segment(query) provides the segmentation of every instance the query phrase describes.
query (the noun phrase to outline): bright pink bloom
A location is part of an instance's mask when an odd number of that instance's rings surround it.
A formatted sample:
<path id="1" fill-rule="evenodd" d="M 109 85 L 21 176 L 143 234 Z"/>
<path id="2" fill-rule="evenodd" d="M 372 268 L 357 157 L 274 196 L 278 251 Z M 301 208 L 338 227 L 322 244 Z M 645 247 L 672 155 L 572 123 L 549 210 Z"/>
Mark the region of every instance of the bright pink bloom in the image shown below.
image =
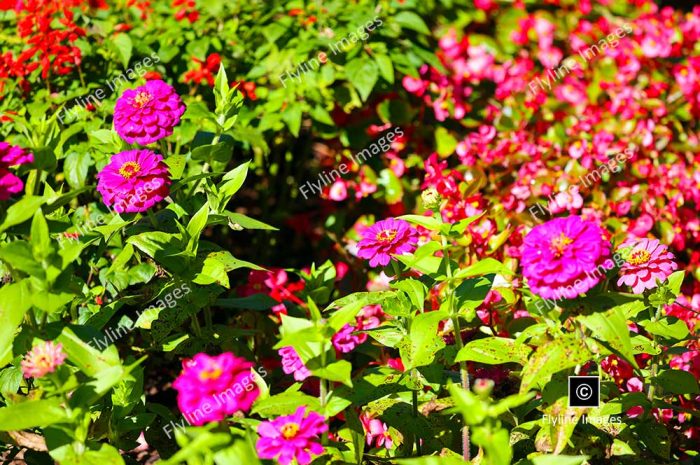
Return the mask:
<path id="1" fill-rule="evenodd" d="M 11 196 L 20 192 L 21 192 L 24 186 L 22 180 L 6 169 L 0 166 L 0 201 L 8 200 Z"/>
<path id="2" fill-rule="evenodd" d="M 295 349 L 291 346 L 286 346 L 278 350 L 279 355 L 282 357 L 282 368 L 285 374 L 293 374 L 295 381 L 302 381 L 312 375 L 299 356 Z"/>
<path id="3" fill-rule="evenodd" d="M 300 406 L 293 415 L 282 416 L 270 421 L 263 422 L 257 426 L 260 437 L 256 444 L 259 457 L 265 459 L 275 459 L 282 465 L 289 465 L 295 458 L 299 465 L 308 465 L 312 460 L 311 454 L 318 455 L 323 453 L 324 449 L 319 440 L 319 435 L 327 431 L 328 427 L 323 416 L 310 410 L 305 417 L 306 406 Z"/>
<path id="4" fill-rule="evenodd" d="M 388 431 L 388 428 L 386 424 L 380 420 L 363 413 L 360 417 L 361 422 L 364 428 L 366 435 L 366 442 L 368 446 L 377 447 L 384 447 L 387 449 L 392 449 L 393 441 Z"/>
<path id="5" fill-rule="evenodd" d="M 181 116 L 185 111 L 185 106 L 173 87 L 161 80 L 153 80 L 138 88 L 126 90 L 116 102 L 114 114 L 114 126 L 116 131 L 126 142 L 146 145 L 157 141 L 172 134 L 175 126 L 179 124 Z"/>
<path id="6" fill-rule="evenodd" d="M 0 166 L 12 166 L 21 165 L 34 162 L 34 158 L 33 154 L 18 146 L 11 145 L 6 142 L 0 142 Z"/>
<path id="7" fill-rule="evenodd" d="M 46 341 L 35 346 L 27 353 L 21 363 L 23 374 L 25 378 L 39 378 L 55 371 L 57 367 L 64 363 L 66 356 L 62 349 L 61 343 L 55 344 L 51 341 Z"/>
<path id="8" fill-rule="evenodd" d="M 613 267 L 612 261 L 608 259 L 610 255 L 610 244 L 606 238 L 604 230 L 594 222 L 583 220 L 580 216 L 573 215 L 566 218 L 556 218 L 533 228 L 524 239 L 522 258 L 523 275 L 527 278 L 530 289 L 538 296 L 548 299 L 572 299 L 594 287 L 599 281 L 602 274 L 599 267 L 608 269 Z"/>
<path id="9" fill-rule="evenodd" d="M 634 294 L 641 294 L 648 289 L 653 289 L 657 287 L 656 280 L 665 281 L 671 273 L 677 269 L 677 265 L 674 260 L 674 255 L 668 251 L 667 246 L 662 244 L 656 239 L 641 239 L 637 240 L 629 240 L 620 245 L 620 249 L 633 247 L 620 270 L 620 277 L 617 284 L 631 286 Z"/>
<path id="10" fill-rule="evenodd" d="M 167 166 L 163 161 L 163 157 L 149 150 L 132 150 L 119 153 L 113 156 L 108 164 L 97 175 L 98 180 L 97 189 L 102 195 L 104 203 L 109 206 L 113 206 L 118 213 L 144 212 L 165 198 L 169 193 L 170 180 Z"/>
<path id="11" fill-rule="evenodd" d="M 349 324 L 345 324 L 332 338 L 332 343 L 336 350 L 343 353 L 348 353 L 355 349 L 359 345 L 367 339 L 367 334 L 363 333 L 355 333 L 358 328 Z"/>
<path id="12" fill-rule="evenodd" d="M 404 220 L 391 218 L 378 222 L 362 231 L 363 238 L 358 242 L 358 257 L 368 259 L 370 266 L 374 267 L 378 265 L 385 266 L 389 264 L 392 254 L 401 254 L 413 252 L 418 241 L 418 232 L 413 228 Z"/>
<path id="13" fill-rule="evenodd" d="M 204 353 L 197 354 L 191 359 L 184 360 L 182 364 L 183 370 L 179 377 L 174 381 L 173 386 L 178 392 L 177 400 L 179 409 L 190 423 L 198 426 L 210 422 L 222 420 L 239 411 L 247 412 L 259 395 L 259 390 L 253 379 L 251 372 L 252 363 L 229 352 L 216 356 L 210 356 Z"/>

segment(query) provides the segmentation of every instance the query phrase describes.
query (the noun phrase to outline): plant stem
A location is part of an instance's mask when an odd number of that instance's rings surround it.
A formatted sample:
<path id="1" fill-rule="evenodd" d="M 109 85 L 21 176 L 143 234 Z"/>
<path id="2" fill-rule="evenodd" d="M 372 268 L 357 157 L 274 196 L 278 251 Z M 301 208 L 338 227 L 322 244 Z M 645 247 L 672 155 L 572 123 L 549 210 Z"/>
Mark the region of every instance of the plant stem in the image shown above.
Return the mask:
<path id="1" fill-rule="evenodd" d="M 328 394 L 328 389 L 327 380 L 323 378 L 319 378 L 319 399 L 320 405 L 324 419 L 327 423 L 326 413 L 325 411 Z M 321 355 L 321 364 L 325 369 L 327 360 L 325 346 Z M 321 438 L 323 446 L 327 445 L 328 441 L 328 434 L 323 434 Z"/>
<path id="2" fill-rule="evenodd" d="M 453 326 L 453 330 L 455 335 L 455 342 L 459 352 L 464 346 L 461 334 L 461 326 L 459 321 L 459 317 L 454 308 L 454 285 L 447 240 L 444 236 L 442 236 L 443 256 L 445 263 L 447 276 L 448 308 Z M 470 435 L 469 426 L 465 424 L 462 430 L 462 439 L 463 459 L 470 462 Z M 470 390 L 469 376 L 466 361 L 459 362 L 460 371 L 461 387 L 466 390 Z"/>
<path id="3" fill-rule="evenodd" d="M 655 378 L 658 372 L 658 357 L 655 355 L 653 355 L 649 379 L 648 400 L 653 403 L 653 399 L 655 391 L 655 387 L 652 380 Z M 652 316 L 652 321 L 657 322 L 661 315 L 662 306 L 658 306 L 655 315 Z M 651 334 L 652 341 L 656 344 L 656 338 L 654 334 Z"/>

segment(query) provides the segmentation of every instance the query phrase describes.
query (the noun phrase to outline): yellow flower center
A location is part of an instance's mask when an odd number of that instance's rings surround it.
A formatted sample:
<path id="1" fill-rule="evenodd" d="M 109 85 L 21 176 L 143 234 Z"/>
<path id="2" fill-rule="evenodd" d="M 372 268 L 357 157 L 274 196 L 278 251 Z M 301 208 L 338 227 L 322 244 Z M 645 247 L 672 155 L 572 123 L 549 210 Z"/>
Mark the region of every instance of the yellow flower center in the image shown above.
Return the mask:
<path id="1" fill-rule="evenodd" d="M 567 246 L 571 244 L 574 241 L 562 232 L 557 238 L 553 239 L 551 243 L 551 247 L 557 257 L 560 257 L 564 252 Z"/>
<path id="2" fill-rule="evenodd" d="M 295 437 L 299 431 L 300 428 L 298 424 L 293 422 L 292 422 L 285 424 L 281 429 L 282 436 L 286 439 L 291 439 Z"/>
<path id="3" fill-rule="evenodd" d="M 397 230 L 383 230 L 377 234 L 376 239 L 377 241 L 382 242 L 390 242 L 395 238 L 397 234 Z"/>
<path id="4" fill-rule="evenodd" d="M 131 161 L 126 162 L 120 167 L 119 172 L 125 179 L 129 179 L 139 172 L 141 169 L 140 165 L 137 162 Z"/>
<path id="5" fill-rule="evenodd" d="M 52 365 L 52 360 L 48 355 L 44 354 L 43 354 L 41 355 L 40 355 L 34 359 L 34 363 L 35 367 L 40 368 L 49 369 Z"/>
<path id="6" fill-rule="evenodd" d="M 219 378 L 222 374 L 222 368 L 217 365 L 212 368 L 204 370 L 200 372 L 199 377 L 201 381 L 211 380 L 215 380 Z"/>
<path id="7" fill-rule="evenodd" d="M 643 250 L 637 250 L 633 251 L 627 261 L 629 264 L 636 265 L 640 265 L 648 262 L 651 256 L 647 250 L 641 249 Z"/>
<path id="8" fill-rule="evenodd" d="M 144 91 L 141 91 L 137 93 L 137 94 L 133 99 L 133 103 L 139 108 L 141 108 L 146 104 L 151 101 L 152 97 L 153 96 L 149 93 Z"/>

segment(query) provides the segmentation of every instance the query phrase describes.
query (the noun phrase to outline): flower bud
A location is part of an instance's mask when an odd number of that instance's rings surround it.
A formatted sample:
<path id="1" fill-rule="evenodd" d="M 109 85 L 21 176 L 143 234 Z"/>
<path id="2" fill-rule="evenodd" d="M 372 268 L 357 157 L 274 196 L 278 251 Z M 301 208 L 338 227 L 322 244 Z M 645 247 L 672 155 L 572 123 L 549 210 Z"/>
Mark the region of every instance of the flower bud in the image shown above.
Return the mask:
<path id="1" fill-rule="evenodd" d="M 492 391 L 495 384 L 493 380 L 483 378 L 479 378 L 475 380 L 473 388 L 474 392 L 480 397 L 485 398 L 489 396 Z"/>
<path id="2" fill-rule="evenodd" d="M 421 197 L 424 207 L 429 210 L 438 210 L 442 201 L 442 198 L 438 191 L 433 187 L 430 187 L 422 192 Z"/>

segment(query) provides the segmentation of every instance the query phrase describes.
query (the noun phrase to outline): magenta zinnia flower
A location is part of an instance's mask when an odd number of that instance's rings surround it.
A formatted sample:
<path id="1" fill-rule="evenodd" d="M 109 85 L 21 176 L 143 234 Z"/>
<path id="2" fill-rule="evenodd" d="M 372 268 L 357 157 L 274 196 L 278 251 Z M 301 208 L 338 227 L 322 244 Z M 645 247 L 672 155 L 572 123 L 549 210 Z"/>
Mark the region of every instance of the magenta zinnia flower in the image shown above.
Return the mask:
<path id="1" fill-rule="evenodd" d="M 23 374 L 25 378 L 39 378 L 55 371 L 57 367 L 64 363 L 66 356 L 62 349 L 61 343 L 55 344 L 51 341 L 46 341 L 35 346 L 27 353 L 21 363 Z"/>
<path id="2" fill-rule="evenodd" d="M 11 145 L 6 142 L 0 142 L 0 166 L 12 166 L 21 165 L 34 162 L 34 158 L 33 154 L 18 146 Z"/>
<path id="3" fill-rule="evenodd" d="M 594 222 L 584 220 L 578 216 L 573 215 L 565 218 L 556 218 L 533 228 L 524 239 L 522 257 L 523 274 L 527 279 L 528 284 L 533 293 L 543 298 L 557 300 L 563 298 L 572 299 L 594 287 L 604 275 L 606 270 L 614 267 L 610 258 L 610 243 L 605 237 L 605 231 Z"/>
<path id="4" fill-rule="evenodd" d="M 265 459 L 276 459 L 282 465 L 288 465 L 296 458 L 298 465 L 308 465 L 312 459 L 311 454 L 319 455 L 325 450 L 319 442 L 319 434 L 326 432 L 328 428 L 323 416 L 311 410 L 305 418 L 305 406 L 300 406 L 293 415 L 282 416 L 270 421 L 262 422 L 258 427 L 259 438 L 256 444 L 259 457 Z"/>
<path id="5" fill-rule="evenodd" d="M 6 169 L 0 166 L 0 201 L 8 200 L 11 196 L 18 193 L 22 191 L 24 185 L 21 179 L 13 174 Z"/>
<path id="6" fill-rule="evenodd" d="M 665 281 L 673 271 L 677 269 L 673 254 L 667 250 L 667 246 L 662 244 L 656 239 L 651 240 L 645 238 L 628 240 L 621 244 L 618 250 L 630 247 L 632 248 L 620 270 L 620 277 L 617 283 L 619 287 L 624 284 L 630 286 L 634 294 L 641 294 L 647 289 L 657 288 L 656 280 Z"/>
<path id="7" fill-rule="evenodd" d="M 175 126 L 179 124 L 181 117 L 185 110 L 185 106 L 173 87 L 161 80 L 153 80 L 138 88 L 126 90 L 116 102 L 114 113 L 114 126 L 116 131 L 126 142 L 146 145 L 157 141 L 172 134 Z"/>
<path id="8" fill-rule="evenodd" d="M 190 360 L 183 360 L 183 373 L 174 381 L 173 386 L 178 392 L 177 400 L 179 409 L 190 423 L 198 426 L 210 422 L 222 420 L 239 411 L 247 412 L 259 395 L 259 389 L 253 380 L 253 376 L 251 372 L 252 363 L 231 353 L 227 352 L 217 356 L 212 356 L 202 353 L 197 354 Z"/>
<path id="9" fill-rule="evenodd" d="M 306 367 L 296 351 L 292 346 L 286 346 L 278 350 L 279 355 L 282 357 L 282 368 L 285 374 L 293 374 L 295 381 L 302 381 L 311 376 L 311 372 Z"/>
<path id="10" fill-rule="evenodd" d="M 413 228 L 405 220 L 390 218 L 385 220 L 378 222 L 362 231 L 362 238 L 358 244 L 358 251 L 357 255 L 361 258 L 369 259 L 370 266 L 374 267 L 378 265 L 385 266 L 389 264 L 392 254 L 401 254 L 413 252 L 418 241 L 418 232 Z"/>
<path id="11" fill-rule="evenodd" d="M 97 189 L 102 195 L 105 205 L 112 206 L 119 213 L 125 212 L 129 213 L 146 211 L 169 194 L 170 179 L 167 167 L 163 161 L 163 157 L 149 150 L 132 150 L 119 153 L 113 156 L 108 164 L 97 175 L 98 180 Z"/>

